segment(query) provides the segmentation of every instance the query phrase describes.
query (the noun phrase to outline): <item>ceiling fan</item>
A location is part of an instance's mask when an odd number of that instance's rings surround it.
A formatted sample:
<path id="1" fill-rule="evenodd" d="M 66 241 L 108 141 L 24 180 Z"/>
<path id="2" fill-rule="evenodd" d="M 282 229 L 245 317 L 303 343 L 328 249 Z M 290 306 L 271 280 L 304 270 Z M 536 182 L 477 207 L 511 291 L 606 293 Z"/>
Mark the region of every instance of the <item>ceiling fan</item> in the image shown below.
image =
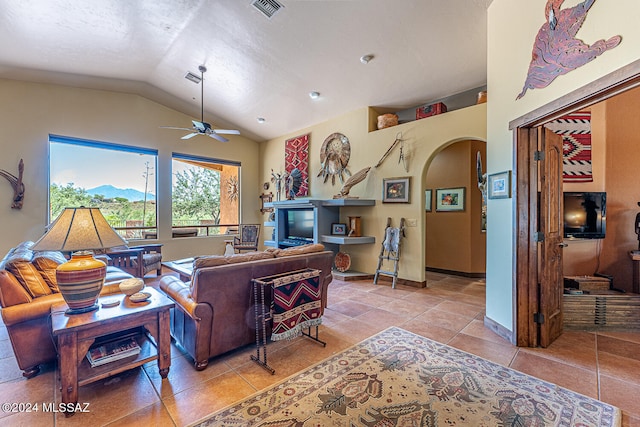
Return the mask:
<path id="1" fill-rule="evenodd" d="M 199 70 L 201 73 L 201 121 L 192 120 L 193 126 L 192 128 L 161 126 L 161 128 L 181 130 L 189 131 L 192 132 L 180 138 L 184 140 L 189 139 L 197 135 L 206 135 L 219 141 L 226 142 L 229 140 L 220 134 L 233 134 L 238 135 L 241 133 L 237 130 L 221 129 L 213 129 L 209 123 L 204 122 L 204 105 L 203 101 L 204 85 L 204 73 L 208 70 L 204 65 L 200 65 Z"/>

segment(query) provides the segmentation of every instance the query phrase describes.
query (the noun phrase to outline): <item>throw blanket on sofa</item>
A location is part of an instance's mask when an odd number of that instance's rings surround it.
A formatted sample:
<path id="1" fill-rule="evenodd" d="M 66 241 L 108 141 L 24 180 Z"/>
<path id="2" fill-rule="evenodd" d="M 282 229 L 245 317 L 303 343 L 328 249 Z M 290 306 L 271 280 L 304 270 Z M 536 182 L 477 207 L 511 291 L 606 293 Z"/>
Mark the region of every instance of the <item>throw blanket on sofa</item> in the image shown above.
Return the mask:
<path id="1" fill-rule="evenodd" d="M 320 270 L 308 269 L 292 272 L 272 277 L 273 294 L 272 311 L 273 324 L 271 340 L 292 339 L 302 334 L 303 329 L 321 324 L 321 303 Z"/>

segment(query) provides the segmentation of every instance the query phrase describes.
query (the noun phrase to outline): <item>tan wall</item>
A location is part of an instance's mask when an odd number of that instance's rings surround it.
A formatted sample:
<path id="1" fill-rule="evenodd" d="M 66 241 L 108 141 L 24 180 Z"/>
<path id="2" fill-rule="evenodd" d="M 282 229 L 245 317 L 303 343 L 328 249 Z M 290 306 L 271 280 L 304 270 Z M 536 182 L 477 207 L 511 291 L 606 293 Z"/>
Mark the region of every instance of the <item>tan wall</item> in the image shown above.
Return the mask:
<path id="1" fill-rule="evenodd" d="M 481 194 L 477 186 L 476 161 L 476 154 L 478 150 L 485 160 L 486 143 L 477 141 L 461 141 L 448 146 L 437 154 L 431 163 L 427 172 L 426 185 L 433 193 L 433 203 L 432 210 L 426 213 L 426 268 L 476 274 L 485 272 L 486 250 L 485 233 L 481 232 Z M 435 200 L 436 190 L 440 188 L 458 188 L 465 187 L 465 210 L 460 212 L 438 212 L 435 208 Z"/>
<path id="2" fill-rule="evenodd" d="M 137 95 L 0 79 L 0 115 L 2 122 L 0 129 L 0 168 L 16 173 L 19 160 L 25 159 L 24 180 L 26 188 L 23 209 L 10 209 L 13 191 L 5 179 L 0 185 L 0 253 L 4 253 L 20 241 L 28 239 L 35 240 L 43 234 L 47 216 L 48 178 L 48 135 L 53 134 L 158 149 L 157 198 L 159 242 L 164 244 L 163 256 L 166 260 L 201 254 L 224 253 L 224 237 L 171 239 L 171 154 L 175 152 L 205 157 L 233 160 L 242 163 L 242 177 L 243 221 L 258 222 L 259 216 L 258 180 L 259 160 L 257 143 L 244 137 L 231 136 L 231 142 L 223 144 L 204 137 L 196 137 L 186 142 L 180 139 L 180 132 L 158 128 L 163 125 L 178 125 L 189 122 L 192 118 Z"/>
<path id="3" fill-rule="evenodd" d="M 452 142 L 473 139 L 485 141 L 486 121 L 486 103 L 377 131 L 369 132 L 370 115 L 367 107 L 296 132 L 273 139 L 260 146 L 262 162 L 262 182 L 269 181 L 271 167 L 276 172 L 284 172 L 284 140 L 310 132 L 309 154 L 310 162 L 310 197 L 316 199 L 331 198 L 342 189 L 338 181 L 334 186 L 329 180 L 326 184 L 317 176 L 320 170 L 320 149 L 325 139 L 334 132 L 341 132 L 349 138 L 351 146 L 351 156 L 348 166 L 352 174 L 368 166 L 373 166 L 366 179 L 352 188 L 350 195 L 377 200 L 374 208 L 346 208 L 341 210 L 341 222 L 346 223 L 349 216 L 361 216 L 363 235 L 376 236 L 376 243 L 363 245 L 342 245 L 341 250 L 348 252 L 352 259 L 352 269 L 373 274 L 377 265 L 379 251 L 387 217 L 391 217 L 395 226 L 401 218 L 417 220 L 417 227 L 408 227 L 402 243 L 402 253 L 399 265 L 399 278 L 420 282 L 425 281 L 425 244 L 424 193 L 427 168 L 435 153 Z M 411 176 L 410 204 L 385 204 L 381 203 L 382 187 L 382 178 Z M 398 132 L 402 132 L 409 171 L 407 172 L 398 164 L 399 148 L 395 149 L 379 168 L 373 168 L 394 141 Z M 270 236 L 270 228 L 263 235 Z"/>
<path id="4" fill-rule="evenodd" d="M 588 43 L 622 34 L 622 42 L 619 46 L 566 75 L 560 76 L 546 88 L 529 90 L 523 98 L 516 100 L 516 96 L 521 92 L 531 58 L 533 44 L 537 33 L 546 18 L 544 12 L 546 2 L 542 0 L 493 0 L 488 10 L 488 68 L 487 153 L 489 174 L 514 168 L 514 136 L 509 127 L 510 122 L 640 58 L 637 47 L 640 43 L 640 27 L 637 22 L 637 16 L 640 6 L 636 0 L 619 0 L 615 2 L 596 1 L 590 11 L 577 36 Z M 514 330 L 514 269 L 515 261 L 513 244 L 515 240 L 513 199 L 489 200 L 487 242 L 487 282 L 486 313 L 488 318 L 510 330 Z M 579 0 L 565 1 L 562 7 L 576 6 Z"/>

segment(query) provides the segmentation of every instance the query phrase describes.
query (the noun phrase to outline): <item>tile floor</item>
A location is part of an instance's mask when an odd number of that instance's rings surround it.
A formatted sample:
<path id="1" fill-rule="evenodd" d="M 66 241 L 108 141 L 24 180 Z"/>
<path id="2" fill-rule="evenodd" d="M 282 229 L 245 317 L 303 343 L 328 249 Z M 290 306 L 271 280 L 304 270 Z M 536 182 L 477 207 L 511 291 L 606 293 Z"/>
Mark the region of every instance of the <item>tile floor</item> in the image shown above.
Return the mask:
<path id="1" fill-rule="evenodd" d="M 326 349 L 305 338 L 269 344 L 269 363 L 277 370 L 274 376 L 248 359 L 255 350 L 250 346 L 212 360 L 206 370 L 198 372 L 193 369 L 189 358 L 176 345 L 172 347 L 172 364 L 168 380 L 161 381 L 155 363 L 79 388 L 80 402 L 90 402 L 88 413 L 80 413 L 66 419 L 62 414 L 42 413 L 0 414 L 0 425 L 51 426 L 124 426 L 128 425 L 183 426 L 269 386 L 304 368 L 348 347 L 390 326 L 398 326 L 413 332 L 618 406 L 623 410 L 623 425 L 630 426 L 640 425 L 640 333 L 620 332 L 597 333 L 585 332 L 566 332 L 548 349 L 517 348 L 483 326 L 485 291 L 484 281 L 428 273 L 428 288 L 418 289 L 402 286 L 392 290 L 389 283 L 375 285 L 370 281 L 345 282 L 336 280 L 329 286 L 329 302 L 319 336 L 328 343 Z M 5 326 L 0 324 L 0 402 L 60 402 L 54 364 L 45 366 L 41 374 L 30 380 L 23 379 L 15 361 Z M 149 284 L 154 285 L 158 280 L 152 279 Z"/>

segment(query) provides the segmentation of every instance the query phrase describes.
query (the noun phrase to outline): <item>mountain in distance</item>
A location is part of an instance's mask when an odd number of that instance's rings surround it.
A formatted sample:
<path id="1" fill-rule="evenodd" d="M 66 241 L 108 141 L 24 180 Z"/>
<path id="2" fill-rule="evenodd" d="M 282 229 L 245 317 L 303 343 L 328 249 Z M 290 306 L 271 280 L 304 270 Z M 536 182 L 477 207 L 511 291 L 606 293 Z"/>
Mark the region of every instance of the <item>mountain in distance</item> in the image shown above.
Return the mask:
<path id="1" fill-rule="evenodd" d="M 127 189 L 122 189 L 115 187 L 111 185 L 103 185 L 90 189 L 86 189 L 87 193 L 93 196 L 97 195 L 101 195 L 108 199 L 112 199 L 118 197 L 125 198 L 131 202 L 138 201 L 144 201 L 144 192 L 129 188 Z M 147 192 L 147 201 L 155 201 L 155 195 Z"/>

